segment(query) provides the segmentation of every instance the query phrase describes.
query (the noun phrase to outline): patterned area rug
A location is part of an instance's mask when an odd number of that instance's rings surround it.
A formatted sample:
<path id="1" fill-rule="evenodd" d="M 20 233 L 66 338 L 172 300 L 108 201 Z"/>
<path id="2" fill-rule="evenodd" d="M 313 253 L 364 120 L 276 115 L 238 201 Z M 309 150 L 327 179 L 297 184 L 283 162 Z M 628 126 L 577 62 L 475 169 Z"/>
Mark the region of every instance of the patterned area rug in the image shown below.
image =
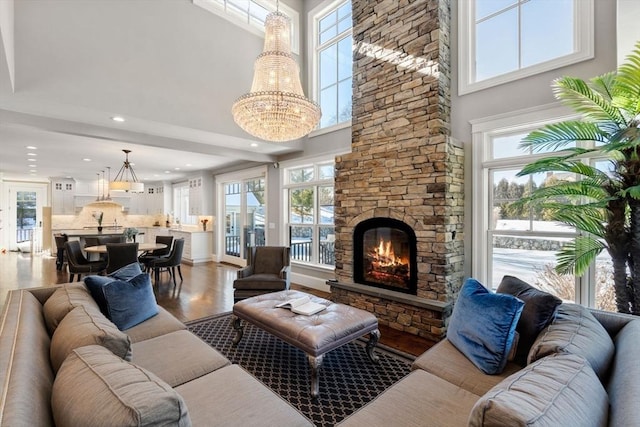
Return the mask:
<path id="1" fill-rule="evenodd" d="M 250 372 L 259 380 L 294 406 L 319 427 L 333 426 L 377 396 L 383 391 L 409 373 L 411 360 L 405 356 L 385 349 L 379 345 L 375 349 L 380 359 L 378 363 L 371 362 L 365 353 L 365 340 L 356 340 L 326 354 L 320 372 L 320 395 L 316 401 L 310 397 L 310 370 L 305 353 L 250 324 L 245 323 L 244 336 L 237 347 L 233 347 L 232 340 L 235 334 L 231 324 L 231 314 L 225 314 L 195 321 L 186 324 L 191 331 L 222 353 L 234 364 L 238 364 Z"/>

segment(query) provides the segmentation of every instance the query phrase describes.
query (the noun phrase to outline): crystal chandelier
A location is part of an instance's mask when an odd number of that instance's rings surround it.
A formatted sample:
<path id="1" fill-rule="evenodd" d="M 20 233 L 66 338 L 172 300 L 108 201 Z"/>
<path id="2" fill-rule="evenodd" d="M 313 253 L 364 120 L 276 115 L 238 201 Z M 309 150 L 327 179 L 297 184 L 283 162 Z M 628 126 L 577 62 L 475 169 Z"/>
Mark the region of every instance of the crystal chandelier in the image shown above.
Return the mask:
<path id="1" fill-rule="evenodd" d="M 115 191 L 138 192 L 144 192 L 144 185 L 142 182 L 138 182 L 136 175 L 128 159 L 128 154 L 132 151 L 124 149 L 123 151 L 126 157 L 125 161 L 113 181 L 109 182 L 109 189 Z"/>
<path id="2" fill-rule="evenodd" d="M 235 122 L 244 130 L 254 136 L 268 141 L 283 142 L 300 138 L 311 132 L 317 125 L 321 116 L 320 107 L 314 102 L 307 99 L 303 92 L 299 76 L 299 68 L 291 53 L 290 42 L 290 22 L 286 15 L 276 11 L 267 15 L 265 22 L 265 39 L 263 51 L 256 59 L 254 67 L 254 75 L 251 91 L 238 99 L 231 108 Z"/>

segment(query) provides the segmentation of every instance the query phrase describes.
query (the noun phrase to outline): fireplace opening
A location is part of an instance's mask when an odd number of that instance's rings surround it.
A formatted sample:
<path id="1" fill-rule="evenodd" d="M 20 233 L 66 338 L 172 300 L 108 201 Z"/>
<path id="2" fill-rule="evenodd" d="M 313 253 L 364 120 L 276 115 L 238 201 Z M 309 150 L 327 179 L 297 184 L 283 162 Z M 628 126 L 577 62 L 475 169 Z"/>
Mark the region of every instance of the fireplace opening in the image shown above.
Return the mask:
<path id="1" fill-rule="evenodd" d="M 416 295 L 417 287 L 416 236 L 411 227 L 401 221 L 390 218 L 372 218 L 359 223 L 354 229 L 354 282 Z"/>

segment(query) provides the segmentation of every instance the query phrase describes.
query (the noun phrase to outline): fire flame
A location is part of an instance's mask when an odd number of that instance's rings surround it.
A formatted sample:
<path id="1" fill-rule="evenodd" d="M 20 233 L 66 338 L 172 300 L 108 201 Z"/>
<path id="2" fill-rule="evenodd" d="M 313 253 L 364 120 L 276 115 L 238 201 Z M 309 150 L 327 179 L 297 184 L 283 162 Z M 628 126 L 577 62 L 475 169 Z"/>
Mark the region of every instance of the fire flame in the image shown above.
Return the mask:
<path id="1" fill-rule="evenodd" d="M 407 260 L 401 258 L 396 256 L 393 249 L 391 241 L 385 241 L 381 238 L 378 246 L 373 249 L 372 253 L 372 257 L 373 261 L 372 263 L 374 267 L 391 267 L 399 265 L 403 265 L 407 264 Z"/>

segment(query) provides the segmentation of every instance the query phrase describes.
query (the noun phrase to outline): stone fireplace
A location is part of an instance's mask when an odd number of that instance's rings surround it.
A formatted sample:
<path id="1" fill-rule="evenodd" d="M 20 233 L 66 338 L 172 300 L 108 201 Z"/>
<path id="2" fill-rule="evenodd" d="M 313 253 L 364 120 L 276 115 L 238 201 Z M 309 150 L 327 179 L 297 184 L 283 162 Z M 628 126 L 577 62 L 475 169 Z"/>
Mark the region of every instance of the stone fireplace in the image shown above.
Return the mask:
<path id="1" fill-rule="evenodd" d="M 336 276 L 330 283 L 333 300 L 368 310 L 377 316 L 381 324 L 434 340 L 441 340 L 446 330 L 446 324 L 463 278 L 463 148 L 450 137 L 450 67 L 449 50 L 450 0 L 379 1 L 353 0 L 354 42 L 352 145 L 351 153 L 336 157 L 335 204 L 336 240 L 335 244 Z"/>

